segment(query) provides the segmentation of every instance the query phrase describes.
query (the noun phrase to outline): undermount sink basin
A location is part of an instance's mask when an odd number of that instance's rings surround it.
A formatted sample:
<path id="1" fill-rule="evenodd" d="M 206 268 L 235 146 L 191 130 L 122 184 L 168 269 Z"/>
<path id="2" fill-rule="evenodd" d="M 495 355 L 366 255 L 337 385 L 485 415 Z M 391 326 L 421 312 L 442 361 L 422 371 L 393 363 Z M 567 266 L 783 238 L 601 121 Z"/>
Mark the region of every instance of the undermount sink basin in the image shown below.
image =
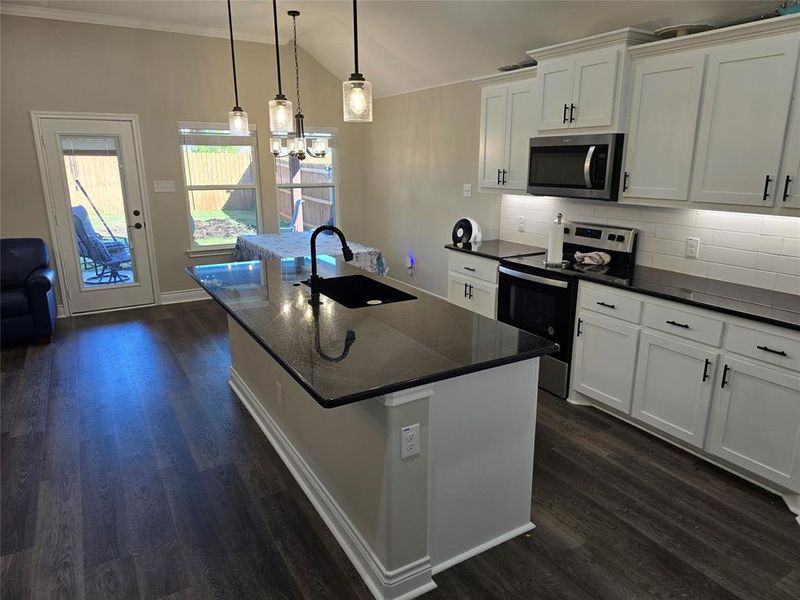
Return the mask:
<path id="1" fill-rule="evenodd" d="M 411 300 L 415 301 L 416 297 L 363 275 L 352 275 L 339 277 L 319 279 L 317 289 L 320 293 L 350 309 Z M 308 280 L 302 282 L 308 287 Z"/>

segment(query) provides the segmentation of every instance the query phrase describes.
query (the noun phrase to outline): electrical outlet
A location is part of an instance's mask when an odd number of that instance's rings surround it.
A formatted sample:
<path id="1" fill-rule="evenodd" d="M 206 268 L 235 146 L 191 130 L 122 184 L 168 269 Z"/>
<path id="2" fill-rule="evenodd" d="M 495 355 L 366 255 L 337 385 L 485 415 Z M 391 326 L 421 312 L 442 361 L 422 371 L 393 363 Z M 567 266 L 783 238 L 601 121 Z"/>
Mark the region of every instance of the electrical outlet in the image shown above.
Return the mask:
<path id="1" fill-rule="evenodd" d="M 401 459 L 405 459 L 420 453 L 420 424 L 415 424 L 401 428 Z"/>
<path id="2" fill-rule="evenodd" d="M 699 258 L 700 239 L 695 237 L 687 237 L 686 242 L 686 247 L 685 256 L 689 258 Z"/>
<path id="3" fill-rule="evenodd" d="M 463 187 L 463 197 L 471 197 L 472 195 L 472 185 L 470 184 L 464 184 Z"/>
<path id="4" fill-rule="evenodd" d="M 519 215 L 521 216 L 518 216 L 518 231 L 522 233 L 526 232 L 525 231 L 525 220 L 524 216 Z"/>

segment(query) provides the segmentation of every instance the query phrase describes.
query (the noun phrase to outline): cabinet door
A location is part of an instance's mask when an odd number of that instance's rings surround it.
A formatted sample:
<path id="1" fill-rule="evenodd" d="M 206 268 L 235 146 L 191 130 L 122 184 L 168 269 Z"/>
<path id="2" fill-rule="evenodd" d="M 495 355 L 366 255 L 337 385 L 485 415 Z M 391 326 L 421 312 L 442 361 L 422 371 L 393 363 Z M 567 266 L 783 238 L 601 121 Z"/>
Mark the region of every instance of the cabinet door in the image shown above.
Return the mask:
<path id="1" fill-rule="evenodd" d="M 728 368 L 720 369 L 714 402 L 709 439 L 706 448 L 709 452 L 791 490 L 800 492 L 800 377 L 795 375 L 732 358 L 726 356 L 724 363 Z M 725 385 L 720 387 L 724 379 Z"/>
<path id="2" fill-rule="evenodd" d="M 535 135 L 535 80 L 528 80 L 511 83 L 508 87 L 507 131 L 506 168 L 504 189 L 525 191 L 527 187 L 527 182 L 529 155 L 529 139 Z"/>
<path id="3" fill-rule="evenodd" d="M 507 109 L 507 85 L 485 87 L 482 91 L 479 169 L 479 178 L 480 186 L 486 188 L 500 188 L 501 172 L 505 168 Z"/>
<path id="4" fill-rule="evenodd" d="M 773 206 L 777 193 L 777 180 L 798 56 L 797 38 L 775 41 L 753 42 L 711 52 L 698 139 L 697 157 L 690 198 L 695 201 L 760 206 Z"/>
<path id="5" fill-rule="evenodd" d="M 537 117 L 536 129 L 540 131 L 566 129 L 572 125 L 568 122 L 569 113 L 569 106 L 572 102 L 572 96 L 574 79 L 573 70 L 574 59 L 570 57 L 545 61 L 537 67 L 537 101 L 536 105 Z"/>
<path id="6" fill-rule="evenodd" d="M 800 73 L 798 73 L 793 105 L 791 109 L 789 131 L 787 138 L 782 171 L 780 175 L 776 189 L 776 203 L 785 207 L 800 208 Z"/>
<path id="7" fill-rule="evenodd" d="M 640 347 L 638 356 L 635 386 L 632 408 L 632 416 L 697 447 L 702 448 L 704 442 L 718 354 L 699 347 L 647 332 L 643 332 L 640 337 Z"/>
<path id="8" fill-rule="evenodd" d="M 449 302 L 473 311 L 473 305 L 468 293 L 469 287 L 469 282 L 467 278 L 449 272 L 448 277 L 448 291 L 447 298 Z"/>
<path id="9" fill-rule="evenodd" d="M 628 177 L 628 184 L 623 196 L 676 200 L 688 200 L 690 178 L 706 58 L 705 54 L 681 54 L 674 56 L 664 56 L 640 60 L 635 66 L 625 171 Z"/>
<path id="10" fill-rule="evenodd" d="M 578 314 L 579 318 L 575 349 L 574 351 L 573 386 L 575 390 L 625 413 L 630 414 L 639 329 L 616 319 L 604 317 L 581 310 Z"/>
<path id="11" fill-rule="evenodd" d="M 493 285 L 471 279 L 468 283 L 468 296 L 471 303 L 471 310 L 488 318 L 496 319 L 496 301 L 497 295 L 496 293 L 497 287 Z"/>
<path id="12" fill-rule="evenodd" d="M 607 127 L 612 125 L 614 115 L 619 55 L 619 51 L 614 49 L 582 53 L 575 57 L 574 72 L 573 102 L 575 106 L 573 114 L 574 120 L 571 125 L 578 128 L 591 127 Z"/>

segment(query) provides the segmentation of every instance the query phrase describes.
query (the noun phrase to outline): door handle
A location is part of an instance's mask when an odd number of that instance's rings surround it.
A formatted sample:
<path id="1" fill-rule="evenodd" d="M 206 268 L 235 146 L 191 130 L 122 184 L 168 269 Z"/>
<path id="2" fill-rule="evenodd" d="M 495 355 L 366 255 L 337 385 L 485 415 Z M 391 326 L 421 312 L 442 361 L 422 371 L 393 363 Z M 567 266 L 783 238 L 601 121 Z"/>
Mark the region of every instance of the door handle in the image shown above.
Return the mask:
<path id="1" fill-rule="evenodd" d="M 727 363 L 724 367 L 722 379 L 721 384 L 721 389 L 723 389 L 728 382 L 727 381 L 727 376 L 728 372 L 730 369 Z"/>
<path id="2" fill-rule="evenodd" d="M 507 172 L 506 170 L 502 170 L 502 180 L 501 184 L 504 185 L 506 185 L 506 176 Z"/>
<path id="3" fill-rule="evenodd" d="M 129 225 L 128 228 L 131 229 L 131 228 L 140 229 L 143 227 L 143 224 L 138 222 L 133 225 Z"/>
<path id="4" fill-rule="evenodd" d="M 682 323 L 674 321 L 675 320 L 668 320 L 664 323 L 671 325 L 687 329 L 690 329 L 690 325 Z"/>
<path id="5" fill-rule="evenodd" d="M 576 108 L 576 105 L 572 104 L 570 104 L 570 109 L 569 122 L 571 123 L 575 121 L 575 119 L 573 115 Z"/>
<path id="6" fill-rule="evenodd" d="M 500 175 L 501 171 L 499 168 L 497 171 L 497 185 L 500 185 Z"/>
<path id="7" fill-rule="evenodd" d="M 704 369 L 703 371 L 702 382 L 703 382 L 707 381 L 709 377 L 708 371 L 710 364 L 711 366 L 711 362 L 709 359 L 705 359 Z"/>
<path id="8" fill-rule="evenodd" d="M 470 283 L 469 286 L 469 292 L 468 299 L 472 299 L 473 297 L 473 287 Z"/>
<path id="9" fill-rule="evenodd" d="M 591 170 L 591 165 L 596 147 L 595 145 L 591 145 L 588 149 L 584 164 L 583 175 L 584 173 L 584 178 L 587 189 L 592 189 Z"/>
<path id="10" fill-rule="evenodd" d="M 765 180 L 764 188 L 763 193 L 762 200 L 766 201 L 770 194 L 768 192 L 769 185 L 772 180 L 772 178 L 767 173 Z"/>
<path id="11" fill-rule="evenodd" d="M 624 171 L 623 188 L 623 192 L 627 191 L 628 187 L 628 182 L 630 177 L 630 173 L 626 171 L 625 173 Z"/>
<path id="12" fill-rule="evenodd" d="M 578 321 L 578 325 L 577 330 L 576 337 L 580 337 L 580 336 L 582 332 L 582 319 L 579 318 Z"/>
<path id="13" fill-rule="evenodd" d="M 464 296 L 466 299 L 467 295 L 467 287 L 468 285 L 465 281 L 464 286 Z"/>
<path id="14" fill-rule="evenodd" d="M 567 123 L 567 114 L 568 108 L 569 108 L 567 104 L 564 104 L 563 118 L 562 122 L 565 123 Z"/>
<path id="15" fill-rule="evenodd" d="M 788 199 L 789 193 L 789 186 L 792 181 L 791 175 L 787 175 L 785 179 L 784 193 L 783 194 L 782 201 L 784 202 Z"/>
<path id="16" fill-rule="evenodd" d="M 602 301 L 597 301 L 596 303 L 597 305 L 612 309 L 616 309 L 616 306 L 613 304 L 608 304 Z"/>
<path id="17" fill-rule="evenodd" d="M 788 355 L 785 351 L 775 350 L 770 348 L 766 346 L 757 346 L 757 349 L 767 352 L 775 354 L 783 357 L 787 357 Z"/>

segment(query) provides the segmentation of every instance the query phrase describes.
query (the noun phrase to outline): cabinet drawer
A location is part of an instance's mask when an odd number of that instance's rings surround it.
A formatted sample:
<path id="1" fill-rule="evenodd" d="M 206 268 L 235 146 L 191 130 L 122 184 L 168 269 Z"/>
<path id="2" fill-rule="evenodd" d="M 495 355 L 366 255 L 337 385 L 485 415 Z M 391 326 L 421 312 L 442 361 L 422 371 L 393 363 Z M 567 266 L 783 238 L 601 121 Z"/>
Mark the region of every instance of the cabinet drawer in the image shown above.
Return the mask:
<path id="1" fill-rule="evenodd" d="M 463 252 L 451 250 L 449 258 L 449 270 L 453 273 L 476 278 L 494 284 L 498 282 L 498 261 L 492 260 L 487 258 L 476 256 Z"/>
<path id="2" fill-rule="evenodd" d="M 642 304 L 640 300 L 611 292 L 608 287 L 601 287 L 590 285 L 583 285 L 580 294 L 582 308 L 617 318 L 634 323 L 639 323 L 641 319 Z"/>
<path id="3" fill-rule="evenodd" d="M 726 347 L 730 351 L 765 362 L 797 371 L 800 371 L 800 339 L 794 339 L 736 325 L 731 325 L 729 331 Z"/>
<path id="4" fill-rule="evenodd" d="M 716 347 L 720 347 L 724 325 L 723 321 L 662 305 L 648 303 L 645 308 L 644 321 L 645 326 Z"/>

